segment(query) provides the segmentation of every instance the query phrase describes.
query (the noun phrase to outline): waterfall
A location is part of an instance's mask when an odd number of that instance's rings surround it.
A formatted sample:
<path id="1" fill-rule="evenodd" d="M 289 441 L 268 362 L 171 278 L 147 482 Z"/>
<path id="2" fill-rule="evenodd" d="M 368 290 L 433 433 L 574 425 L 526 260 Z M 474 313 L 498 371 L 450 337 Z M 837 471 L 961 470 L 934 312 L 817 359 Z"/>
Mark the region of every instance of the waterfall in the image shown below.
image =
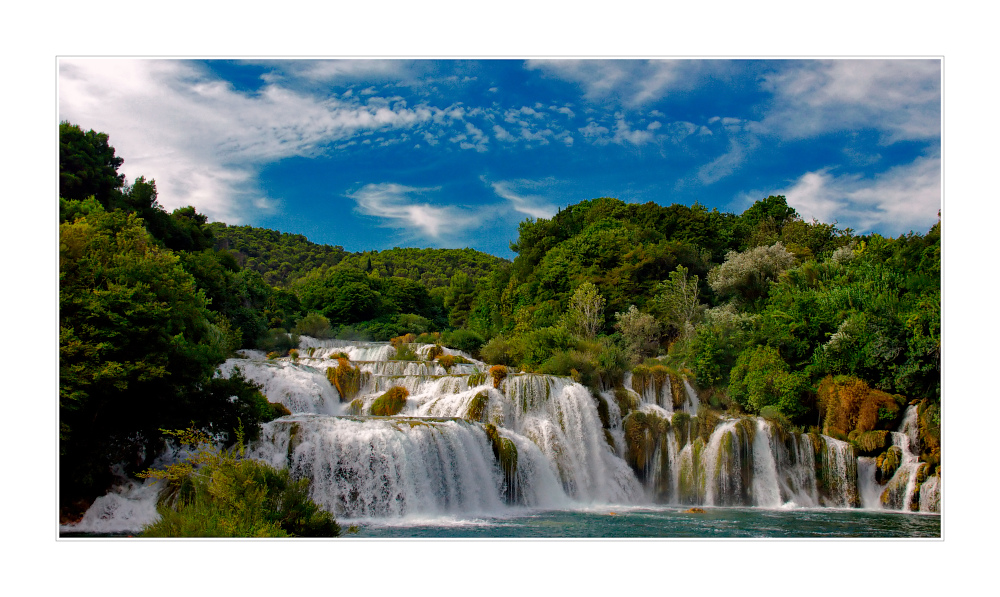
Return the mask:
<path id="1" fill-rule="evenodd" d="M 446 369 L 428 358 L 431 345 L 414 346 L 415 361 L 394 361 L 395 349 L 387 343 L 320 340 L 302 336 L 298 358 L 268 358 L 260 351 L 245 351 L 221 365 L 218 375 L 230 377 L 238 367 L 244 376 L 260 384 L 268 401 L 282 403 L 292 414 L 264 424 L 260 438 L 248 447 L 248 455 L 311 480 L 310 495 L 319 505 L 345 520 L 418 517 L 503 515 L 512 508 L 562 509 L 615 504 L 776 508 L 821 507 L 940 511 L 940 477 L 918 458 L 918 408 L 910 406 L 890 441 L 901 457 L 889 480 L 872 456 L 859 457 L 851 443 L 822 435 L 793 432 L 761 417 L 722 418 L 712 429 L 698 419 L 699 399 L 690 382 L 659 370 L 643 375 L 625 374 L 624 387 L 595 393 L 568 378 L 509 370 L 495 382 L 488 365 L 452 349 L 444 351 L 469 360 Z M 157 485 L 123 480 L 119 487 L 96 502 L 75 529 L 106 532 L 135 531 L 155 519 Z M 345 355 L 361 373 L 357 394 L 343 401 L 326 375 Z M 393 386 L 407 389 L 406 402 L 395 416 L 370 417 L 372 404 Z M 641 452 L 634 452 L 637 428 L 644 442 Z"/>

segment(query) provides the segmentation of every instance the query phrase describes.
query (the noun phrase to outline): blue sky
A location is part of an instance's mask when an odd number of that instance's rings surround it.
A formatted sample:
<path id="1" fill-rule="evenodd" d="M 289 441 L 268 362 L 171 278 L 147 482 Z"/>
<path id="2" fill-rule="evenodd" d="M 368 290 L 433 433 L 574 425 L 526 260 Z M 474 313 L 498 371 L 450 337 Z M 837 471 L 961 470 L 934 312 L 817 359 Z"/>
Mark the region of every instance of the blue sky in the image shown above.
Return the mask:
<path id="1" fill-rule="evenodd" d="M 191 204 L 214 220 L 272 228 L 354 251 L 404 246 L 471 247 L 508 258 L 521 219 L 552 216 L 561 206 L 609 195 L 630 202 L 701 204 L 737 213 L 768 194 L 784 194 L 803 217 L 893 236 L 912 230 L 923 233 L 936 221 L 941 202 L 941 62 L 937 60 L 696 60 L 199 60 L 62 58 L 59 62 L 59 118 L 109 134 L 130 180 L 140 175 L 156 179 L 161 202 L 168 210 Z"/>

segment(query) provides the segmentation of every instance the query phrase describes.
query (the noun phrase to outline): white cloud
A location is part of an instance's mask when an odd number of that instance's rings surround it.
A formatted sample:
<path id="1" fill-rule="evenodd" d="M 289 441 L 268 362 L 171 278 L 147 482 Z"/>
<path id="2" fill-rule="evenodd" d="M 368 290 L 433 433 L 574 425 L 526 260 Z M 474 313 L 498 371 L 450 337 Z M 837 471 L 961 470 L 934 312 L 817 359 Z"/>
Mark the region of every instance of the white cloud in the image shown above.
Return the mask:
<path id="1" fill-rule="evenodd" d="M 684 77 L 700 66 L 698 62 L 683 60 L 553 60 L 528 60 L 525 68 L 540 70 L 546 74 L 579 84 L 588 100 L 595 101 L 609 100 L 622 102 L 625 106 L 634 107 L 662 98 L 674 89 L 687 88 L 696 83 L 696 77 Z"/>
<path id="2" fill-rule="evenodd" d="M 315 97 L 269 83 L 252 95 L 237 91 L 229 83 L 212 78 L 191 62 L 167 60 L 67 59 L 59 61 L 60 118 L 109 134 L 118 154 L 126 160 L 121 172 L 131 179 L 139 175 L 156 179 L 162 205 L 169 210 L 191 204 L 213 219 L 239 224 L 242 215 L 261 203 L 256 174 L 263 165 L 286 157 L 319 155 L 336 142 L 346 142 L 356 134 L 415 128 L 436 119 L 450 123 L 464 115 L 462 107 L 437 108 L 424 105 L 411 109 L 398 102 L 391 109 L 385 101 L 361 105 L 357 100 Z M 301 70 L 319 76 L 313 69 L 331 69 L 364 67 L 348 62 L 302 64 Z"/>
<path id="3" fill-rule="evenodd" d="M 503 128 L 499 125 L 493 125 L 493 131 L 496 138 L 501 141 L 514 141 L 516 138 Z"/>
<path id="4" fill-rule="evenodd" d="M 490 184 L 495 193 L 508 201 L 515 211 L 536 218 L 551 218 L 559 209 L 542 195 L 529 194 L 525 192 L 549 187 L 553 182 L 552 178 L 539 181 L 533 181 L 524 179 L 509 181 L 498 181 Z M 486 182 L 485 178 L 481 177 L 482 182 Z"/>
<path id="5" fill-rule="evenodd" d="M 774 105 L 763 123 L 768 129 L 791 138 L 804 138 L 831 131 L 865 129 L 882 131 L 884 144 L 902 140 L 930 140 L 940 136 L 941 100 L 941 62 L 935 59 L 924 60 L 832 60 L 793 62 L 786 68 L 764 77 L 763 87 L 775 94 Z"/>
<path id="6" fill-rule="evenodd" d="M 416 202 L 414 198 L 440 189 L 411 187 L 392 183 L 369 184 L 345 196 L 356 202 L 355 212 L 380 219 L 382 226 L 402 230 L 409 236 L 416 238 L 426 238 L 437 242 L 456 237 L 471 228 L 478 226 L 482 219 L 481 214 L 455 206 L 435 206 L 425 202 Z"/>
<path id="7" fill-rule="evenodd" d="M 789 204 L 807 221 L 813 218 L 830 223 L 836 220 L 840 228 L 851 227 L 861 234 L 876 229 L 890 235 L 898 235 L 909 231 L 924 232 L 937 221 L 937 213 L 941 206 L 940 157 L 921 157 L 910 163 L 894 167 L 869 179 L 856 174 L 834 175 L 829 168 L 805 173 L 792 186 L 774 193 L 785 195 Z"/>
<path id="8" fill-rule="evenodd" d="M 752 151 L 759 146 L 759 142 L 755 137 L 748 135 L 735 135 L 730 137 L 728 151 L 702 167 L 698 171 L 698 178 L 706 185 L 714 183 L 736 172 Z"/>

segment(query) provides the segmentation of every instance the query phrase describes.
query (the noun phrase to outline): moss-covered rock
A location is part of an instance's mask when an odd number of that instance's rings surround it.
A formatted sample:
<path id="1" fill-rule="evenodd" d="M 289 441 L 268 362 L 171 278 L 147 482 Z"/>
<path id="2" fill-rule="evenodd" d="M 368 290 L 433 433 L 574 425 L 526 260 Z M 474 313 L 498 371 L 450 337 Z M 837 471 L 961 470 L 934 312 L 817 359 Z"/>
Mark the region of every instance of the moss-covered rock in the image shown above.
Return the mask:
<path id="1" fill-rule="evenodd" d="M 489 395 L 488 391 L 484 390 L 476 394 L 470 401 L 464 418 L 470 421 L 482 421 L 487 410 L 489 402 Z"/>
<path id="2" fill-rule="evenodd" d="M 624 418 L 630 412 L 638 408 L 639 404 L 639 397 L 634 393 L 629 391 L 624 387 L 619 385 L 614 387 L 614 393 L 615 399 L 622 417 Z"/>
<path id="3" fill-rule="evenodd" d="M 439 344 L 435 344 L 428 349 L 426 357 L 429 360 L 435 360 L 439 356 L 444 354 L 444 348 Z"/>
<path id="4" fill-rule="evenodd" d="M 276 419 L 283 416 L 290 415 L 291 412 L 284 404 L 273 402 L 268 401 L 268 406 L 270 414 L 271 420 Z"/>
<path id="5" fill-rule="evenodd" d="M 483 426 L 497 462 L 504 476 L 505 484 L 505 499 L 510 503 L 516 502 L 519 498 L 518 494 L 519 490 L 517 480 L 518 452 L 516 445 L 509 439 L 501 437 L 495 426 L 488 423 Z"/>
<path id="6" fill-rule="evenodd" d="M 875 456 L 885 451 L 891 444 L 891 436 L 890 432 L 883 430 L 877 430 L 862 432 L 855 430 L 849 437 L 851 442 L 862 456 Z"/>
<path id="7" fill-rule="evenodd" d="M 393 416 L 402 411 L 405 406 L 409 394 L 407 388 L 400 386 L 395 386 L 374 400 L 369 413 L 373 416 Z"/>
<path id="8" fill-rule="evenodd" d="M 892 478 L 899 466 L 902 459 L 902 450 L 897 446 L 892 446 L 876 457 L 876 479 L 878 483 L 884 484 Z"/>
<path id="9" fill-rule="evenodd" d="M 478 372 L 473 373 L 468 376 L 468 387 L 471 388 L 476 387 L 485 383 L 487 378 L 488 372 Z"/>

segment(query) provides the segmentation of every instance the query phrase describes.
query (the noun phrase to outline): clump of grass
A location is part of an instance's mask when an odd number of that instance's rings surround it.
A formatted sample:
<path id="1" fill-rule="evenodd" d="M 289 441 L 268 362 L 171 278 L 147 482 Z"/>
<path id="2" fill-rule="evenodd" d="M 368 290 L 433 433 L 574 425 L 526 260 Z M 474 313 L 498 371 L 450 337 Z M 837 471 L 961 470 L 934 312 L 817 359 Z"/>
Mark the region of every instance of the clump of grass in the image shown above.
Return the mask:
<path id="1" fill-rule="evenodd" d="M 340 396 L 340 401 L 345 402 L 351 400 L 360 390 L 363 375 L 359 367 L 351 366 L 349 361 L 345 358 L 338 358 L 338 367 L 328 367 L 326 371 L 327 378 L 334 386 L 337 390 Z"/>
<path id="2" fill-rule="evenodd" d="M 418 355 L 410 344 L 399 344 L 396 348 L 396 354 L 390 360 L 409 361 L 414 361 L 418 360 Z"/>
<path id="3" fill-rule="evenodd" d="M 375 400 L 372 404 L 370 414 L 374 416 L 393 416 L 401 412 L 405 405 L 409 394 L 407 388 L 400 386 L 394 386 Z"/>

